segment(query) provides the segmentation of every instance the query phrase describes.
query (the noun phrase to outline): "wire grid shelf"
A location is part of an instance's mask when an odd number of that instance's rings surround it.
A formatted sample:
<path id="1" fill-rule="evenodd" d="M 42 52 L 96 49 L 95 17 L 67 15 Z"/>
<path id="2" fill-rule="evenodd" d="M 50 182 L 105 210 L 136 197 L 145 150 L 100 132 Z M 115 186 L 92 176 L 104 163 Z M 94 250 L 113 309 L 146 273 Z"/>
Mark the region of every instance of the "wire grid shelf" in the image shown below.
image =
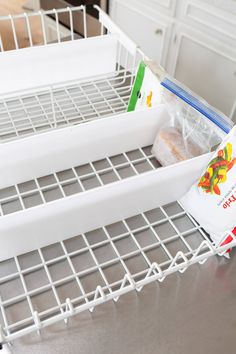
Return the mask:
<path id="1" fill-rule="evenodd" d="M 75 80 L 16 92 L 9 94 L 0 95 L 0 142 L 4 142 L 21 138 L 27 136 L 50 130 L 91 121 L 92 120 L 107 116 L 112 116 L 127 111 L 127 107 L 133 84 L 137 64 L 142 55 L 139 49 L 134 57 L 119 41 L 118 44 L 115 71 L 105 75 L 90 77 L 86 79 L 75 78 Z M 45 24 L 45 18 L 48 16 L 54 16 L 56 24 L 57 36 L 55 42 L 59 43 L 63 40 L 72 41 L 76 39 L 74 31 L 75 26 L 78 25 L 78 18 L 74 17 L 79 13 L 84 38 L 87 38 L 88 26 L 85 6 L 45 11 L 41 11 L 34 13 L 27 13 L 20 15 L 0 17 L 0 21 L 9 22 L 16 50 L 20 50 L 20 45 L 17 38 L 17 30 L 16 21 L 23 21 L 25 24 L 26 34 L 29 39 L 27 46 L 31 47 L 35 45 L 51 45 L 48 42 Z M 70 35 L 63 39 L 61 37 L 59 24 L 60 16 L 68 16 L 68 30 Z M 35 27 L 29 24 L 31 19 L 38 19 L 41 28 L 36 31 L 42 33 L 42 42 L 35 44 L 33 40 Z M 110 33 L 101 22 L 100 25 L 101 35 L 105 36 Z M 0 35 L 0 46 L 2 52 L 4 48 Z"/>
<path id="2" fill-rule="evenodd" d="M 154 209 L 101 228 L 11 259 L 0 263 L 0 288 L 1 298 L 0 303 L 2 327 L 5 343 L 9 342 L 34 331 L 39 331 L 49 325 L 61 320 L 67 321 L 72 316 L 86 310 L 93 311 L 94 307 L 111 299 L 117 301 L 121 295 L 133 290 L 140 291 L 144 285 L 156 280 L 162 282 L 166 276 L 177 271 L 184 272 L 190 264 L 205 262 L 210 256 L 224 251 L 231 246 L 235 246 L 235 240 L 229 245 L 215 247 L 205 233 L 192 217 L 186 214 L 178 202 L 173 203 Z"/>
<path id="3" fill-rule="evenodd" d="M 105 157 L 104 159 L 73 167 L 67 170 L 58 172 L 13 186 L 8 187 L 0 190 L 0 212 L 2 216 L 39 205 L 63 198 L 111 183 L 150 171 L 161 166 L 151 153 L 151 145 L 134 150 L 125 152 L 115 156 Z"/>
<path id="4" fill-rule="evenodd" d="M 0 141 L 4 142 L 35 134 L 70 125 L 75 125 L 90 121 L 107 116 L 113 116 L 119 113 L 126 112 L 131 91 L 134 74 L 128 74 L 124 69 L 117 77 L 117 73 L 111 77 L 88 81 L 84 83 L 79 82 L 67 84 L 63 87 L 49 89 L 32 92 L 29 94 L 18 94 L 10 98 L 0 99 Z"/>

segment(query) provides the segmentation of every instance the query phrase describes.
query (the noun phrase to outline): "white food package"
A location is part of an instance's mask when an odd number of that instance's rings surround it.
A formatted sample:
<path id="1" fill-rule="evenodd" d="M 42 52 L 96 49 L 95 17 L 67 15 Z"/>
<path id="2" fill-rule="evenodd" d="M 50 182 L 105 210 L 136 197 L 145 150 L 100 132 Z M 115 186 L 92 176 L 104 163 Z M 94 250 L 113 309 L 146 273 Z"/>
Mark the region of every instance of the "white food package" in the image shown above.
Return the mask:
<path id="1" fill-rule="evenodd" d="M 216 245 L 221 245 L 224 241 L 224 244 L 231 241 L 235 234 L 236 220 L 236 125 L 225 138 L 214 154 L 198 180 L 194 184 L 186 195 L 181 198 L 180 202 L 186 211 L 192 215 L 196 220 L 209 234 L 211 238 Z"/>

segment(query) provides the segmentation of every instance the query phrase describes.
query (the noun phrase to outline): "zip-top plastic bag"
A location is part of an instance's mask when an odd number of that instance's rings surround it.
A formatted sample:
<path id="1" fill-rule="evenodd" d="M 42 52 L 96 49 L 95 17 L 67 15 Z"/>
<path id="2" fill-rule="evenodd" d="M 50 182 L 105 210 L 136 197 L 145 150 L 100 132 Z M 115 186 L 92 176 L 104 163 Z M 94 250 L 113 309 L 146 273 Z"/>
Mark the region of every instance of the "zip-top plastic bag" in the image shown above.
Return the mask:
<path id="1" fill-rule="evenodd" d="M 186 195 L 181 198 L 180 202 L 185 210 L 191 214 L 196 220 L 209 234 L 216 245 L 222 245 L 231 242 L 236 234 L 236 127 L 234 127 L 226 137 L 211 158 L 208 164 L 202 173 Z"/>
<path id="2" fill-rule="evenodd" d="M 164 103 L 171 118 L 169 122 L 164 127 L 159 130 L 153 146 L 152 151 L 161 164 L 165 166 L 184 160 L 195 157 L 208 152 L 214 151 L 221 142 L 225 135 L 232 128 L 232 122 L 222 114 L 216 111 L 203 100 L 175 80 L 165 77 L 160 84 L 163 88 L 162 93 L 162 103 Z"/>
<path id="3" fill-rule="evenodd" d="M 129 105 L 128 110 L 138 110 L 150 107 L 154 107 L 160 104 L 165 104 L 170 117 L 159 131 L 155 140 L 152 151 L 159 162 L 164 166 L 172 164 L 180 161 L 198 156 L 207 152 L 213 151 L 220 143 L 226 134 L 229 132 L 233 125 L 231 121 L 221 113 L 217 111 L 201 98 L 196 95 L 177 81 L 168 76 L 162 68 L 152 62 L 141 62 L 138 70 Z"/>

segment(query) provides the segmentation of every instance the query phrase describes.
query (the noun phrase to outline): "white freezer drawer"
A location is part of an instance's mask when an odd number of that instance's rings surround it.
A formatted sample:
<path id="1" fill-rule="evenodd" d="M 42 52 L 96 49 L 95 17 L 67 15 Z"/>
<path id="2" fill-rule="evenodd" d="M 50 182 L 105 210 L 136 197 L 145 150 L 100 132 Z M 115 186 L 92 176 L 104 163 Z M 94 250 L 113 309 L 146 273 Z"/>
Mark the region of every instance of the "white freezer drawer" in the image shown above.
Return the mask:
<path id="1" fill-rule="evenodd" d="M 6 343 L 31 332 L 38 331 L 49 325 L 68 318 L 85 310 L 93 311 L 95 306 L 111 299 L 117 301 L 120 295 L 135 289 L 139 292 L 144 285 L 155 280 L 163 281 L 166 276 L 176 271 L 183 272 L 190 264 L 206 261 L 209 256 L 225 251 L 227 246 L 215 247 L 199 225 L 184 211 L 176 200 L 185 193 L 208 159 L 208 154 L 167 167 L 160 167 L 150 150 L 159 127 L 169 122 L 169 117 L 164 106 L 138 112 L 126 113 L 138 61 L 144 57 L 137 47 L 103 12 L 99 11 L 102 33 L 108 32 L 105 36 L 78 41 L 73 38 L 73 11 L 82 11 L 82 15 L 86 15 L 84 7 L 49 12 L 55 17 L 57 26 L 59 13 L 65 12 L 69 16 L 71 27 L 71 42 L 55 44 L 0 54 L 4 79 L 12 78 L 7 68 L 8 61 L 15 65 L 12 70 L 16 76 L 16 88 L 13 79 L 6 83 L 6 92 L 1 85 L 0 110 L 0 268 L 0 306 L 2 317 L 3 332 L 0 342 Z M 31 38 L 29 16 L 37 16 L 41 21 L 43 30 L 43 16 L 49 13 L 43 13 L 19 15 L 18 19 L 25 20 L 30 42 Z M 23 57 L 36 68 L 40 57 L 39 71 L 29 78 Z M 43 297 L 46 291 L 52 294 L 54 302 L 47 304 Z M 63 69 L 64 60 L 78 66 L 74 72 L 71 67 Z M 68 292 L 60 296 L 59 286 L 69 285 Z M 53 267 L 64 269 L 55 279 L 53 275 Z M 14 33 L 14 19 L 7 17 L 11 24 L 17 49 L 17 37 Z M 74 296 L 69 289 L 72 281 L 78 290 Z M 22 303 L 24 308 L 18 319 L 15 315 Z M 54 53 L 62 55 L 54 67 Z M 87 278 L 93 278 L 96 272 L 99 280 L 89 282 Z M 22 61 L 22 72 L 18 72 L 15 67 Z M 6 271 L 6 265 L 14 263 L 11 272 Z M 42 297 L 43 307 L 37 305 L 37 299 Z M 42 272 L 46 278 L 46 285 L 41 283 Z M 12 293 L 11 283 L 17 283 Z M 67 58 L 65 47 L 72 56 Z M 26 267 L 25 259 L 31 259 Z M 59 247 L 62 252 L 53 252 Z M 45 255 L 48 248 L 50 256 Z"/>

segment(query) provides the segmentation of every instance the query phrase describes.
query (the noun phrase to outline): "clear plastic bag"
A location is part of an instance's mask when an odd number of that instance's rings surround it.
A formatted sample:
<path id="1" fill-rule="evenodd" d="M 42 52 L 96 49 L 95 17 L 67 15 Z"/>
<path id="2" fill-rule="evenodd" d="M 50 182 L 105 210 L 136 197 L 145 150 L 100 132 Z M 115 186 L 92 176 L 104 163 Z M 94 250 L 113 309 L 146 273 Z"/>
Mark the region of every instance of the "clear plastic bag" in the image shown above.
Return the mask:
<path id="1" fill-rule="evenodd" d="M 190 91 L 172 79 L 166 78 L 160 83 L 163 87 L 162 94 L 162 101 L 166 106 L 170 119 L 164 127 L 160 129 L 155 140 L 152 151 L 155 156 L 163 166 L 169 165 L 187 159 L 192 158 L 211 151 L 214 151 L 221 142 L 225 135 L 232 128 L 232 122 L 227 118 L 209 106 L 206 102 L 199 98 Z"/>

